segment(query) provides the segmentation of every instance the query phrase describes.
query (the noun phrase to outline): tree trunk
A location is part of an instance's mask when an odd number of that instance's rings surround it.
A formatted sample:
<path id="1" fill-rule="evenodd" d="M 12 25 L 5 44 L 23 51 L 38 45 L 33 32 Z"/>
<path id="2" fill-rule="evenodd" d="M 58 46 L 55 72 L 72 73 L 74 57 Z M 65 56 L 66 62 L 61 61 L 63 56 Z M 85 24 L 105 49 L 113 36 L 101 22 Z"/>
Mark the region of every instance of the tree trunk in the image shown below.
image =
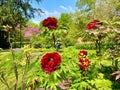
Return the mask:
<path id="1" fill-rule="evenodd" d="M 96 42 L 96 55 L 99 55 L 97 56 L 101 55 L 101 43 L 99 39 L 97 39 Z"/>
<path id="2" fill-rule="evenodd" d="M 55 44 L 56 40 L 55 35 L 56 34 L 52 33 L 53 42 L 54 48 L 56 45 Z"/>
<path id="3" fill-rule="evenodd" d="M 118 60 L 115 60 L 115 69 L 117 72 L 118 68 Z"/>
<path id="4" fill-rule="evenodd" d="M 20 49 L 22 46 L 22 40 L 21 29 L 22 28 L 20 23 Z"/>

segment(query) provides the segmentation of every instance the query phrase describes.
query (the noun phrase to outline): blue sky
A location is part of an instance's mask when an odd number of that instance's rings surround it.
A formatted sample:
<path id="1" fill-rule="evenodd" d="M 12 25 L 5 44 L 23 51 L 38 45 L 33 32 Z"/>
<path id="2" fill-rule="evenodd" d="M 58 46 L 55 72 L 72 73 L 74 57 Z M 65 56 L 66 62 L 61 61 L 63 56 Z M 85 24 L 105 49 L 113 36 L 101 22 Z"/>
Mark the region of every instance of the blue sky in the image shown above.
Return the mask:
<path id="1" fill-rule="evenodd" d="M 40 15 L 42 16 L 38 16 L 38 15 L 34 18 L 31 19 L 33 22 L 38 23 L 42 20 L 48 17 L 48 16 L 52 16 L 59 17 L 61 13 L 67 13 L 74 12 L 76 8 L 75 4 L 76 2 L 76 0 L 41 0 L 43 1 L 38 4 L 34 1 L 33 0 L 32 5 L 33 7 L 42 9 L 45 13 L 43 14 Z"/>

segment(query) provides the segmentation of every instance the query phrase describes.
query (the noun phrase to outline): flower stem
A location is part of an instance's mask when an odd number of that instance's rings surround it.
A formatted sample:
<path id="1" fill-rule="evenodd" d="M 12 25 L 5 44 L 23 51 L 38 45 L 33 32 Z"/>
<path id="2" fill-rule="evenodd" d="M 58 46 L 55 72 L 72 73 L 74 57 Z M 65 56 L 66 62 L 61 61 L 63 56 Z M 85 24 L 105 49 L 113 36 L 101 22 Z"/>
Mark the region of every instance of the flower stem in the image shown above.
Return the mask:
<path id="1" fill-rule="evenodd" d="M 53 43 L 55 48 L 56 37 L 55 39 L 55 35 L 56 34 L 52 33 Z"/>
<path id="2" fill-rule="evenodd" d="M 23 72 L 22 77 L 22 90 L 25 90 L 25 77 L 27 74 L 30 62 L 30 54 L 28 53 L 24 54 L 26 55 L 26 65 Z M 32 87 L 31 86 L 31 88 L 32 88 Z"/>
<path id="3" fill-rule="evenodd" d="M 16 78 L 15 87 L 14 85 L 14 90 L 17 90 L 18 78 L 18 73 L 17 66 L 15 62 L 15 57 L 12 46 L 10 39 L 10 30 L 8 33 L 8 40 L 10 45 L 10 49 L 12 56 L 13 63 L 15 76 Z"/>

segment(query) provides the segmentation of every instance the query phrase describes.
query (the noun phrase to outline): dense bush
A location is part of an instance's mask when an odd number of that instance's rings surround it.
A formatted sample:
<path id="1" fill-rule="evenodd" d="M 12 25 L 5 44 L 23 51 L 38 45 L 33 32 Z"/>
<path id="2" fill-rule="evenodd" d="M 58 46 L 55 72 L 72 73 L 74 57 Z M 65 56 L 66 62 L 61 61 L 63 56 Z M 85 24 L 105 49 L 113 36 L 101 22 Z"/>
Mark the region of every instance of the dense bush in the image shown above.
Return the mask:
<path id="1" fill-rule="evenodd" d="M 115 43 L 111 42 L 105 42 L 107 43 L 102 43 L 102 48 L 106 50 L 107 49 L 114 49 L 114 47 Z"/>
<path id="2" fill-rule="evenodd" d="M 75 46 L 76 49 L 81 49 L 94 50 L 96 49 L 95 44 L 96 43 L 90 42 L 84 42 L 80 43 L 76 43 Z M 111 42 L 105 42 L 107 43 L 102 42 L 101 45 L 101 49 L 104 50 L 110 49 L 114 49 L 114 47 L 115 43 Z"/>
<path id="3" fill-rule="evenodd" d="M 82 49 L 91 50 L 95 50 L 95 43 L 91 42 L 83 42 L 81 43 L 76 43 L 75 46 L 76 49 Z"/>
<path id="4" fill-rule="evenodd" d="M 32 41 L 32 46 L 36 48 L 49 48 L 53 46 L 52 38 L 50 36 L 38 35 L 34 37 Z"/>
<path id="5" fill-rule="evenodd" d="M 24 46 L 25 45 L 30 45 L 32 44 L 28 41 L 23 41 L 25 42 L 12 42 L 12 47 L 15 48 L 19 48 Z"/>
<path id="6" fill-rule="evenodd" d="M 62 44 L 66 47 L 70 46 L 74 46 L 76 42 L 77 41 L 69 38 L 65 38 L 62 40 Z"/>

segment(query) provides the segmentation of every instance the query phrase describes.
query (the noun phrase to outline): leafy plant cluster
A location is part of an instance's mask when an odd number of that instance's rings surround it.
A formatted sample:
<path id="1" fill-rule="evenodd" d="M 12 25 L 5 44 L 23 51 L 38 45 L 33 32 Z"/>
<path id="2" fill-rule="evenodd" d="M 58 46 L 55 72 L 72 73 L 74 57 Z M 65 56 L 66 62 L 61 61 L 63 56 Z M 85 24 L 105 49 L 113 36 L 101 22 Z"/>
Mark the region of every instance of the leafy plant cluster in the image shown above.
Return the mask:
<path id="1" fill-rule="evenodd" d="M 49 74 L 45 72 L 41 69 L 41 65 L 40 63 L 42 56 L 46 53 L 55 51 L 55 49 L 54 48 L 46 49 L 42 48 L 44 49 L 37 50 L 30 48 L 27 46 L 22 49 L 24 51 L 20 52 L 18 52 L 15 54 L 16 60 L 15 58 L 15 63 L 17 64 L 19 80 L 18 78 L 18 89 L 25 88 L 30 88 L 34 89 L 38 88 L 51 89 L 56 90 L 63 89 L 72 90 L 76 89 L 83 90 L 102 90 L 106 89 L 110 90 L 119 89 L 117 82 L 113 81 L 110 80 L 110 75 L 104 70 L 106 70 L 106 66 L 102 67 L 100 63 L 99 58 L 98 60 L 95 54 L 95 51 L 91 50 L 92 51 L 88 50 L 88 56 L 86 56 L 90 59 L 91 63 L 91 64 L 87 71 L 84 71 L 80 69 L 78 60 L 78 56 L 79 49 L 76 49 L 73 47 L 64 48 L 64 51 L 62 50 L 59 52 L 62 58 L 62 61 L 60 65 L 60 69 L 55 71 L 50 74 Z M 0 53 L 0 67 L 1 65 L 0 73 L 1 77 L 3 77 L 6 79 L 1 78 L 2 81 L 4 81 L 0 84 L 3 89 L 6 89 L 6 85 L 8 84 L 9 88 L 12 89 L 14 88 L 14 79 L 15 81 L 14 73 L 12 68 L 13 68 L 12 58 L 10 53 Z M 108 73 L 112 72 L 109 70 L 107 70 Z M 7 84 L 4 83 L 7 82 Z M 7 55 L 8 57 L 5 56 Z M 40 51 L 40 55 L 39 53 Z"/>

